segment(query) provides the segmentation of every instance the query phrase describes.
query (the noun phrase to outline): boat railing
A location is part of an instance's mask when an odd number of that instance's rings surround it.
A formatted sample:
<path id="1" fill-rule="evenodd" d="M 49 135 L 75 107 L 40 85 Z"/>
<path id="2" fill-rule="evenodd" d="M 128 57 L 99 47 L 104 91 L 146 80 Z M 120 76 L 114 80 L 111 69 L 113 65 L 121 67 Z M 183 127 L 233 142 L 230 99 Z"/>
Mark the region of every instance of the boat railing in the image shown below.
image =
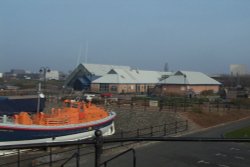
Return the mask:
<path id="1" fill-rule="evenodd" d="M 4 124 L 8 123 L 12 123 L 12 119 L 6 115 L 2 115 L 4 116 L 0 116 L 0 123 L 4 123 Z"/>
<path id="2" fill-rule="evenodd" d="M 4 118 L 5 120 L 4 116 L 0 116 L 0 123 L 4 123 Z"/>

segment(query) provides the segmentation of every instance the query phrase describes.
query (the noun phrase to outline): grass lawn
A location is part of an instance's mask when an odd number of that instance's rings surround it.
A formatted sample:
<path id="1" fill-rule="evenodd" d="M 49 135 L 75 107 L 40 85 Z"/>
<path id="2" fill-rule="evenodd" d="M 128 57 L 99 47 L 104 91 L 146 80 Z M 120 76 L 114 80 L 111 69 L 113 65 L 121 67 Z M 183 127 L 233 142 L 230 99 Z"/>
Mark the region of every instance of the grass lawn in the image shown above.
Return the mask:
<path id="1" fill-rule="evenodd" d="M 230 132 L 226 133 L 225 136 L 227 138 L 250 138 L 250 126 L 245 128 L 240 129 Z"/>

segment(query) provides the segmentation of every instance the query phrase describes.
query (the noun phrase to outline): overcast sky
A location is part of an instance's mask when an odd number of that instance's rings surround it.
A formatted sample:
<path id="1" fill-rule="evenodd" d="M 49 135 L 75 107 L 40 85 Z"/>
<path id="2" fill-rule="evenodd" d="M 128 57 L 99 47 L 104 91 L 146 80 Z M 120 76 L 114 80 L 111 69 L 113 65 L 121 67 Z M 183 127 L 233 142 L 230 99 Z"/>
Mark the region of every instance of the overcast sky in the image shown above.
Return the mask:
<path id="1" fill-rule="evenodd" d="M 194 70 L 212 74 L 223 73 L 229 73 L 229 64 L 246 64 L 250 69 L 250 0 L 0 0 L 0 72 L 5 72 L 11 69 L 26 69 L 34 72 L 39 71 L 40 67 L 45 66 L 66 72 L 74 69 L 77 63 L 86 61 L 86 54 L 88 63 L 127 65 L 140 69 L 157 70 L 163 70 L 165 62 L 167 62 L 171 71 L 182 70 Z"/>

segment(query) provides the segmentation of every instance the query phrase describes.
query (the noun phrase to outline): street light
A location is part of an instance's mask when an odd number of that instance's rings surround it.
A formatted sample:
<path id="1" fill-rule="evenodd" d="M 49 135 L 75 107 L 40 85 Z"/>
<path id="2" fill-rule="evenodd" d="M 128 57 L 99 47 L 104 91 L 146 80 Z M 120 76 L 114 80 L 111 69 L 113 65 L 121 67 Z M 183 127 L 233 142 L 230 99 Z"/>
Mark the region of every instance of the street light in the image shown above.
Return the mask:
<path id="1" fill-rule="evenodd" d="M 39 71 L 42 75 L 43 73 L 44 86 L 43 86 L 45 90 L 46 86 L 46 73 L 51 71 L 49 67 L 41 67 Z"/>

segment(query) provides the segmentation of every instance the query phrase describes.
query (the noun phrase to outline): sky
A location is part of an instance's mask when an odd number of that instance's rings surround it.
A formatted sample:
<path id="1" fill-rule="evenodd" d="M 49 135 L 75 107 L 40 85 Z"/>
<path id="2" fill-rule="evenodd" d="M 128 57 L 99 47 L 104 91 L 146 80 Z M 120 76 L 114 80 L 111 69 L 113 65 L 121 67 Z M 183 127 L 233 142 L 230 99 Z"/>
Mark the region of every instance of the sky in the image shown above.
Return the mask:
<path id="1" fill-rule="evenodd" d="M 244 0 L 20 0 L 0 0 L 0 72 L 6 72 L 12 69 L 24 69 L 37 73 L 41 67 L 48 67 L 53 70 L 59 70 L 65 72 L 71 71 L 81 62 L 100 64 L 126 65 L 136 68 L 147 70 L 156 70 L 163 71 L 166 62 L 170 71 L 184 70 L 197 71 L 212 74 L 229 73 L 229 64 L 245 64 L 250 69 L 250 0 Z"/>

